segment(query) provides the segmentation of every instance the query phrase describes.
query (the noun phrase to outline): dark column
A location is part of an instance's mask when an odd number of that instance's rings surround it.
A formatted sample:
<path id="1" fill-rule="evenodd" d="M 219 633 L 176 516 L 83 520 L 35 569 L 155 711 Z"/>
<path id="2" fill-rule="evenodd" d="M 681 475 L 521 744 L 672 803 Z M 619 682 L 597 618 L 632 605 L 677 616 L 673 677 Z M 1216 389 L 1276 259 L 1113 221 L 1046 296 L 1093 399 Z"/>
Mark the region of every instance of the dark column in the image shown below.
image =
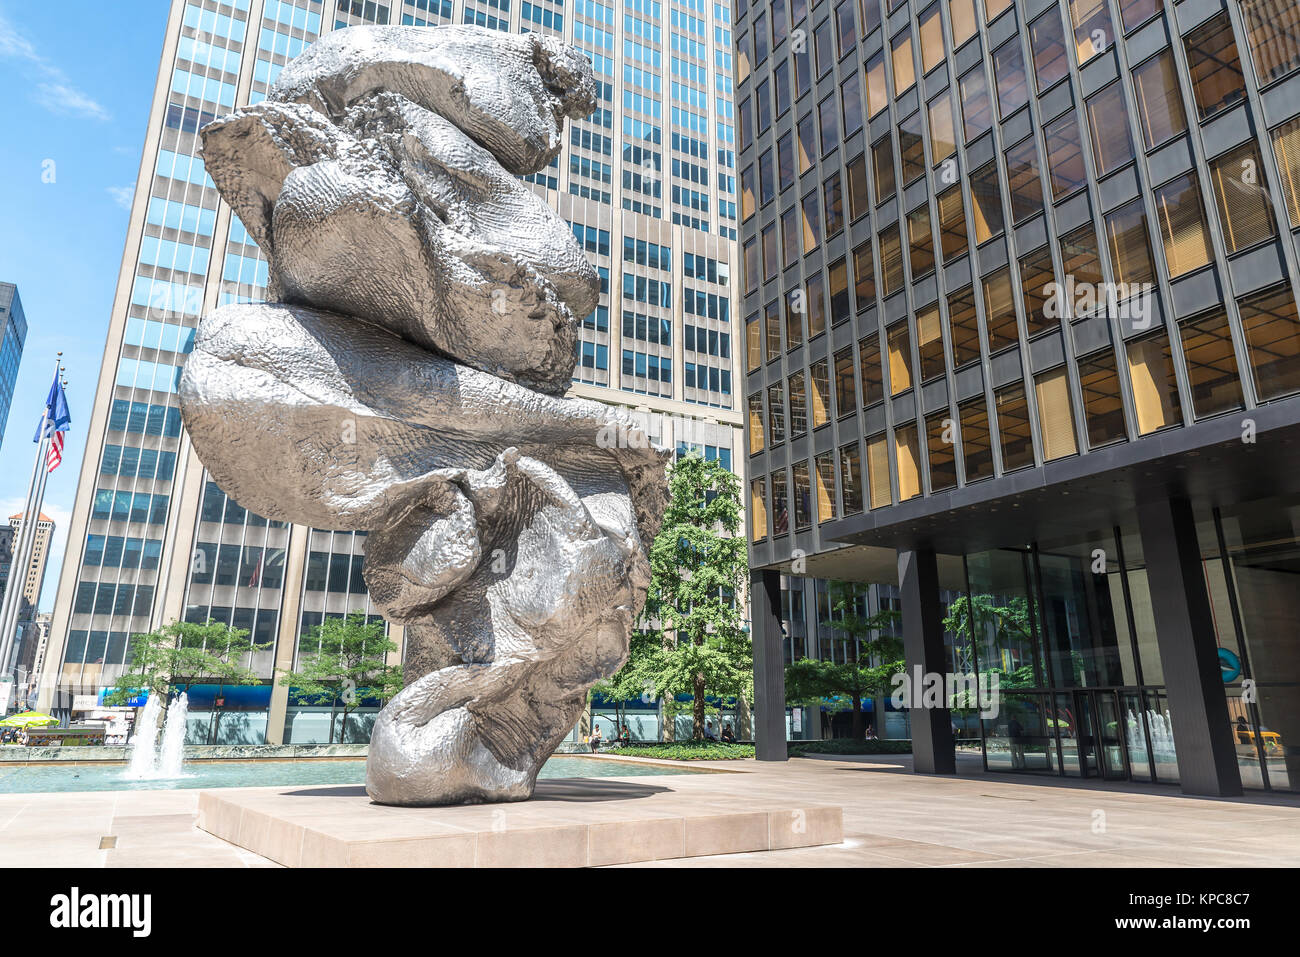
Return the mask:
<path id="1" fill-rule="evenodd" d="M 931 550 L 898 550 L 898 563 L 905 659 L 911 681 L 909 714 L 915 773 L 955 774 L 955 751 L 950 710 L 946 707 L 926 708 L 916 678 L 917 672 L 947 676 L 949 665 L 944 646 L 943 615 L 938 580 L 936 554 Z"/>
<path id="2" fill-rule="evenodd" d="M 1241 795 L 1242 789 L 1217 653 L 1218 649 L 1212 611 L 1205 583 L 1192 508 L 1187 499 L 1171 498 L 1138 504 L 1138 520 L 1153 611 L 1157 642 L 1169 701 L 1182 791 L 1189 794 L 1224 796 Z"/>
<path id="3" fill-rule="evenodd" d="M 750 603 L 754 666 L 755 719 L 754 726 L 757 760 L 784 761 L 788 759 L 786 733 L 783 638 L 780 608 L 780 577 L 777 571 L 751 570 Z"/>

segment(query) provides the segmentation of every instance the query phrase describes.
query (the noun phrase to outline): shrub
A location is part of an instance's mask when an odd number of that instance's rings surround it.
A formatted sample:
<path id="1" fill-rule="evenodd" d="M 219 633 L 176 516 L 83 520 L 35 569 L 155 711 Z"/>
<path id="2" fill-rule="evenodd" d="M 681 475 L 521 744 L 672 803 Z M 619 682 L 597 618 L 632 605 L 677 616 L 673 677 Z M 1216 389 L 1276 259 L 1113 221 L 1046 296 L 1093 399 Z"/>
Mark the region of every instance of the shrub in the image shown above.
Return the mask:
<path id="1" fill-rule="evenodd" d="M 910 754 L 912 750 L 910 740 L 882 740 L 876 739 L 856 740 L 849 738 L 838 738 L 834 739 L 793 742 L 789 743 L 788 752 L 790 756 L 800 756 L 806 754 L 856 755 L 869 754 Z"/>
<path id="2" fill-rule="evenodd" d="M 732 744 L 717 742 L 690 742 L 683 742 L 652 744 L 633 744 L 629 746 L 609 749 L 607 753 L 618 756 L 626 756 L 680 760 L 730 760 L 754 758 L 754 748 L 753 744 Z"/>

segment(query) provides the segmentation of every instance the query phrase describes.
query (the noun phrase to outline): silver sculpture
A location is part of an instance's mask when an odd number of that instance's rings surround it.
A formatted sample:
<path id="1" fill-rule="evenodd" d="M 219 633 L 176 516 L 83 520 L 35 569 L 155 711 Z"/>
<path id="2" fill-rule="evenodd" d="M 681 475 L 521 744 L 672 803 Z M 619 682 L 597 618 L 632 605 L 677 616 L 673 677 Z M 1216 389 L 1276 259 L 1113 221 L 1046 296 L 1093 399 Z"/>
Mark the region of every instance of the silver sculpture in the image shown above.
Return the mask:
<path id="1" fill-rule="evenodd" d="M 592 683 L 620 667 L 649 582 L 648 550 L 666 504 L 665 459 L 626 413 L 598 403 L 561 397 L 572 377 L 577 325 L 598 303 L 598 276 L 562 219 L 515 177 L 546 166 L 560 152 L 563 118 L 589 115 L 596 106 L 596 83 L 588 60 L 550 37 L 448 25 L 444 27 L 355 27 L 329 34 L 284 68 L 266 99 L 203 128 L 203 157 L 212 180 L 269 259 L 268 303 L 225 305 L 204 317 L 179 387 L 184 420 L 199 456 L 220 487 L 242 505 L 268 517 L 324 529 L 368 531 L 365 578 L 373 601 L 389 621 L 406 625 L 405 688 L 381 711 L 372 734 L 365 787 L 376 802 L 403 806 L 517 800 L 531 797 L 539 769 L 577 720 Z"/>

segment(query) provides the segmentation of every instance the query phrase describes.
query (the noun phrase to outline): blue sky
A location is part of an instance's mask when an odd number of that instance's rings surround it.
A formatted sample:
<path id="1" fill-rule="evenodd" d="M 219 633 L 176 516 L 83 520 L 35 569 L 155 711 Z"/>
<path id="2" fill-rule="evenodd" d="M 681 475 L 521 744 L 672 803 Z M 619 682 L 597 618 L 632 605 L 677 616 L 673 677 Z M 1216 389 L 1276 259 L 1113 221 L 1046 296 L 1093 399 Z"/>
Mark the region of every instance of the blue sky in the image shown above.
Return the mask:
<path id="1" fill-rule="evenodd" d="M 40 603 L 41 610 L 52 610 L 86 439 L 86 428 L 97 380 L 124 244 L 130 199 L 135 186 L 169 5 L 168 0 L 129 0 L 123 4 L 76 0 L 70 5 L 0 0 L 0 227 L 0 280 L 17 283 L 30 326 L 12 408 L 0 450 L 0 521 L 21 510 L 35 450 L 31 443 L 53 372 L 56 351 L 64 353 L 73 428 L 67 438 L 64 461 L 49 480 L 44 509 L 59 525 Z"/>

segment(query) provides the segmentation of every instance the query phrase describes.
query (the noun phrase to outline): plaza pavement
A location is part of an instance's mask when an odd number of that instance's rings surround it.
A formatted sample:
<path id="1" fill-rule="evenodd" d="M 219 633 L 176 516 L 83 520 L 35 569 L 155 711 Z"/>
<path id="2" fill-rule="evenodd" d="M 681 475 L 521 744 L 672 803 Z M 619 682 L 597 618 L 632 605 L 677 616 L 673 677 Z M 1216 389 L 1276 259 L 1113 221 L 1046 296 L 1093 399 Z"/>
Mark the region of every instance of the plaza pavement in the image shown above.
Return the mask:
<path id="1" fill-rule="evenodd" d="M 1021 866 L 1065 867 L 1206 866 L 1251 867 L 1300 865 L 1300 796 L 1255 794 L 1235 799 L 1192 798 L 1172 787 L 1069 780 L 983 773 L 977 758 L 962 757 L 957 777 L 914 776 L 907 756 L 877 755 L 857 758 L 800 758 L 785 763 L 705 762 L 693 766 L 734 772 L 633 777 L 625 780 L 717 802 L 719 794 L 734 795 L 738 807 L 811 802 L 843 806 L 845 841 L 842 845 L 662 861 L 647 866 L 863 866 L 886 867 Z M 199 790 L 20 794 L 0 795 L 0 867 L 135 867 L 146 866 L 257 867 L 278 865 L 195 827 Z M 630 760 L 601 755 L 594 760 Z"/>

